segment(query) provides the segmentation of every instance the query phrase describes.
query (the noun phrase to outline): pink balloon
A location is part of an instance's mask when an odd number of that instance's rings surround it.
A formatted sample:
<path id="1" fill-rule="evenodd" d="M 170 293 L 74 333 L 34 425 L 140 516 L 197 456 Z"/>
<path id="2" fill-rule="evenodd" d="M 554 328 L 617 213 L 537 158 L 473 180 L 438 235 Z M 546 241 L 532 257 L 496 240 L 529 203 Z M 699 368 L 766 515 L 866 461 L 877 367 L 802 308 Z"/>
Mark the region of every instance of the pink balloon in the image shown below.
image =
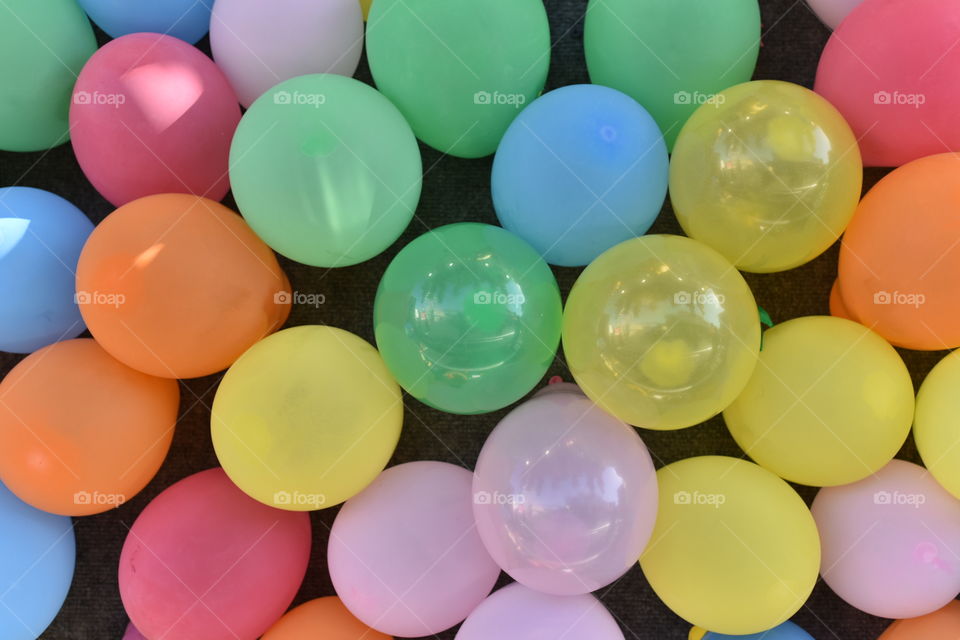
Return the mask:
<path id="1" fill-rule="evenodd" d="M 624 636 L 617 623 L 601 602 L 592 595 L 562 596 L 544 594 L 532 590 L 518 583 L 513 583 L 497 591 L 472 612 L 456 634 L 457 640 L 623 640 Z"/>
<path id="2" fill-rule="evenodd" d="M 174 37 L 148 33 L 135 33 L 112 40 L 93 55 L 82 69 L 75 86 L 70 113 L 72 143 L 79 164 L 94 187 L 111 203 L 118 206 L 144 196 L 162 193 L 190 193 L 216 200 L 223 199 L 229 188 L 228 167 L 229 148 L 240 117 L 238 100 L 226 78 L 213 62 L 196 48 Z"/>
<path id="3" fill-rule="evenodd" d="M 960 47 L 955 46 L 960 37 L 960 0 L 864 0 L 837 28 L 824 49 L 817 72 L 815 90 L 826 98 L 842 113 L 859 139 L 864 164 L 868 166 L 898 166 L 924 156 L 960 150 L 960 119 L 956 116 L 960 101 Z"/>
<path id="4" fill-rule="evenodd" d="M 507 415 L 490 435 L 480 454 L 473 482 L 474 513 L 481 538 L 494 560 L 512 577 L 529 588 L 549 594 L 570 595 L 592 592 L 613 582 L 636 564 L 654 528 L 658 501 L 656 474 L 651 458 L 636 430 L 599 409 L 573 384 L 554 384 Z"/>
<path id="5" fill-rule="evenodd" d="M 131 527 L 121 553 L 119 571 L 120 596 L 131 621 L 146 637 L 168 640 L 255 640 L 282 616 L 291 603 L 305 575 L 311 547 L 311 526 L 307 513 L 277 510 L 255 501 L 232 484 L 221 468 L 214 468 L 190 476 L 168 487 L 147 506 Z"/>
<path id="6" fill-rule="evenodd" d="M 346 502 L 334 521 L 328 548 L 328 565 L 334 588 L 346 607 L 360 620 L 377 631 L 396 636 L 417 637 L 436 634 L 459 623 L 489 594 L 499 576 L 499 569 L 484 548 L 475 527 L 471 503 L 472 473 L 460 467 L 435 461 L 422 461 L 403 464 L 386 470 L 362 492 Z"/>
<path id="7" fill-rule="evenodd" d="M 825 24 L 832 29 L 836 29 L 842 21 L 854 8 L 860 4 L 863 0 L 808 0 L 808 3 L 812 9 Z"/>
<path id="8" fill-rule="evenodd" d="M 923 467 L 900 460 L 894 460 L 875 474 L 854 484 L 821 489 L 813 503 L 811 510 L 818 526 L 822 547 L 821 575 L 834 592 L 851 605 L 873 615 L 890 618 L 909 618 L 923 615 L 939 609 L 955 598 L 960 589 L 960 502 L 943 489 Z"/>

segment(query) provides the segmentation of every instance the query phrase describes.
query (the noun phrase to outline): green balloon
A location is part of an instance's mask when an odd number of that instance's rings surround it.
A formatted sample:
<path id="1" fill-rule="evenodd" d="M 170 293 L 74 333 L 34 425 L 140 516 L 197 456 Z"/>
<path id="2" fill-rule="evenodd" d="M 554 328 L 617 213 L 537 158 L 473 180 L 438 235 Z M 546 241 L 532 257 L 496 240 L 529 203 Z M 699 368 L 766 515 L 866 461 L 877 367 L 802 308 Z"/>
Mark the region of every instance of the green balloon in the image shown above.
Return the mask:
<path id="1" fill-rule="evenodd" d="M 459 223 L 441 227 L 417 238 L 403 249 L 390 264 L 379 285 L 374 308 L 375 337 L 382 357 L 401 386 L 418 400 L 437 409 L 458 414 L 484 413 L 502 408 L 524 397 L 542 378 L 555 356 L 561 332 L 562 313 L 560 294 L 552 272 L 540 255 L 520 238 L 499 227 L 476 223 Z"/>
<path id="2" fill-rule="evenodd" d="M 367 22 L 366 45 L 370 68 L 377 86 L 406 116 L 418 138 L 442 152 L 465 158 L 483 157 L 492 154 L 509 125 L 522 108 L 538 96 L 546 81 L 550 56 L 549 24 L 542 0 L 375 0 Z"/>
<path id="3" fill-rule="evenodd" d="M 237 205 L 249 225 L 273 249 L 293 260 L 318 267 L 342 267 L 365 261 L 382 252 L 396 240 L 410 222 L 419 200 L 422 180 L 422 162 L 415 136 L 399 111 L 378 91 L 355 79 L 333 74 L 317 74 L 297 77 L 278 84 L 255 101 L 240 121 L 230 149 L 230 181 Z"/>
<path id="4" fill-rule="evenodd" d="M 90 22 L 75 0 L 3 0 L 0 4 L 0 119 L 0 150 L 24 152 L 48 149 L 69 141 L 68 113 L 73 89 L 78 74 L 87 60 L 98 48 Z"/>
<path id="5" fill-rule="evenodd" d="M 647 109 L 658 123 L 671 150 L 682 126 L 697 107 L 728 87 L 750 80 L 756 65 L 760 41 L 760 12 L 757 0 L 590 0 L 585 20 L 584 35 L 585 54 L 591 81 L 619 90 L 631 96 Z"/>

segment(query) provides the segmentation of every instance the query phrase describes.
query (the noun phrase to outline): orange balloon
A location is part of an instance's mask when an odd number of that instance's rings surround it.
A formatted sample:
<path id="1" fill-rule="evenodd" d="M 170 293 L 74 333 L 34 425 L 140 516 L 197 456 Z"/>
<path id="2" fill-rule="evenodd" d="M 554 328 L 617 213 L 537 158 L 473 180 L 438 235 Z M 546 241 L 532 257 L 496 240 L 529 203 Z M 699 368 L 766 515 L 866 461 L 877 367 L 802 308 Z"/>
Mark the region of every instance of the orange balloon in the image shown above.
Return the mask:
<path id="1" fill-rule="evenodd" d="M 877 640 L 960 640 L 960 602 L 955 600 L 937 611 L 920 617 L 894 621 Z"/>
<path id="2" fill-rule="evenodd" d="M 834 283 L 831 288 L 829 300 L 829 311 L 831 316 L 856 321 L 850 314 L 840 294 L 840 289 L 839 278 Z"/>
<path id="3" fill-rule="evenodd" d="M 258 238 L 240 216 L 215 201 L 187 194 L 162 194 L 140 198 L 117 209 L 95 228 L 81 253 L 77 271 L 77 298 L 84 321 L 96 340 L 117 359 L 138 370 L 160 377 L 189 378 L 211 374 L 229 367 L 247 348 L 281 326 L 290 312 L 289 283 L 270 248 Z"/>
<path id="4" fill-rule="evenodd" d="M 52 344 L 31 354 L 14 367 L 0 384 L 0 480 L 22 500 L 42 510 L 62 515 L 79 516 L 103 512 L 128 501 L 154 477 L 170 447 L 179 406 L 179 384 L 174 380 L 154 377 L 132 369 L 113 358 L 92 339 L 75 339 Z"/>
<path id="5" fill-rule="evenodd" d="M 260 640 L 306 640 L 310 639 L 325 640 L 391 640 L 391 637 L 369 628 L 353 616 L 337 597 L 331 596 L 311 600 L 291 610 L 270 628 Z"/>
<path id="6" fill-rule="evenodd" d="M 898 168 L 878 182 L 863 198 L 844 236 L 839 258 L 839 279 L 840 295 L 849 316 L 874 330 L 896 346 L 920 350 L 940 350 L 960 346 L 960 296 L 956 290 L 960 278 L 960 154 L 941 154 L 916 160 Z"/>

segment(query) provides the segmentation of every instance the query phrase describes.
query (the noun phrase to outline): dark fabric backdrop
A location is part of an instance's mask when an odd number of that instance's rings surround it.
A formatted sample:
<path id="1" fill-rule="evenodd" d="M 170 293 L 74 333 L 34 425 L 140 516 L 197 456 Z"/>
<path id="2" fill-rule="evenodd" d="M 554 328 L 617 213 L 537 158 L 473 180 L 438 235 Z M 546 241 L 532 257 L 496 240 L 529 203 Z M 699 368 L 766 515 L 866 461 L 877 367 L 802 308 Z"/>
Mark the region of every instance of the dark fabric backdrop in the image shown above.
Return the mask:
<path id="1" fill-rule="evenodd" d="M 60 615 L 42 637 L 48 639 L 119 640 L 127 622 L 118 593 L 116 568 L 127 529 L 151 498 L 182 477 L 217 464 L 209 436 L 209 409 L 220 375 L 183 382 L 180 417 L 169 458 L 146 490 L 116 511 L 75 520 L 78 556 L 74 583 Z M 478 221 L 496 224 L 489 189 L 491 159 L 467 160 L 447 157 L 422 146 L 425 175 L 417 218 L 388 252 L 357 266 L 329 271 L 308 267 L 280 258 L 295 290 L 325 294 L 325 303 L 318 308 L 302 305 L 295 307 L 287 326 L 320 323 L 347 329 L 373 342 L 372 308 L 375 289 L 386 266 L 399 249 L 430 228 L 457 221 Z M 829 34 L 802 0 L 761 0 L 764 33 L 755 79 L 780 79 L 812 87 L 818 58 Z M 480 416 L 454 416 L 435 411 L 407 397 L 404 430 L 391 464 L 424 459 L 440 460 L 472 468 L 484 439 L 507 410 Z M 0 186 L 21 185 L 47 189 L 72 201 L 98 223 L 112 210 L 83 177 L 68 144 L 47 152 L 24 154 L 0 152 Z M 758 301 L 777 322 L 804 315 L 827 314 L 829 290 L 836 273 L 837 246 L 811 263 L 786 273 L 746 276 Z M 637 566 L 615 584 L 597 593 L 621 624 L 627 639 L 685 640 L 689 626 L 659 602 Z M 582 50 L 583 18 L 587 0 L 545 0 L 554 44 L 547 89 L 589 81 Z M 874 640 L 888 622 L 859 612 L 837 599 L 821 581 L 807 605 L 793 618 L 819 640 Z M 726 431 L 721 418 L 715 418 L 704 425 L 675 432 L 641 432 L 659 466 L 688 457 L 707 454 L 743 455 Z M 308 574 L 295 602 L 334 593 L 326 570 L 325 553 L 328 531 L 336 514 L 336 508 L 313 513 L 314 546 Z M 917 385 L 943 354 L 901 351 Z M 682 233 L 667 203 L 652 232 Z M 580 270 L 571 268 L 553 269 L 565 296 Z M 0 352 L 0 374 L 4 374 L 22 358 Z M 867 170 L 865 191 L 885 174 L 886 170 Z M 569 377 L 560 354 L 549 374 Z M 911 439 L 898 457 L 919 461 Z M 372 83 L 365 59 L 356 77 Z M 797 487 L 808 503 L 816 491 Z M 452 640 L 454 630 L 435 637 Z M 209 52 L 206 38 L 198 46 Z M 226 204 L 235 208 L 229 195 Z M 102 44 L 107 38 L 98 32 Z"/>

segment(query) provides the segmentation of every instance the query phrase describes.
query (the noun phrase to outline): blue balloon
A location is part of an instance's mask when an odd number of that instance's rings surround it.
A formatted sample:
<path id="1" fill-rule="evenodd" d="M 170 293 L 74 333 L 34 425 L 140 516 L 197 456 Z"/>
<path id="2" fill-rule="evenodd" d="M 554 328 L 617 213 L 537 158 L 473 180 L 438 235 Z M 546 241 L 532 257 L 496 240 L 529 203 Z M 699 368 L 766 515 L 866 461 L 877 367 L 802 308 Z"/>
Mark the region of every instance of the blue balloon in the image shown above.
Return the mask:
<path id="1" fill-rule="evenodd" d="M 209 30 L 213 0 L 78 0 L 80 4 L 92 21 L 113 38 L 132 33 L 151 32 L 171 35 L 192 44 L 200 40 Z"/>
<path id="2" fill-rule="evenodd" d="M 814 640 L 814 638 L 800 627 L 792 622 L 788 621 L 768 631 L 747 635 L 729 635 L 709 632 L 704 635 L 703 640 Z"/>
<path id="3" fill-rule="evenodd" d="M 61 608 L 71 584 L 76 560 L 75 538 L 70 518 L 43 512 L 21 501 L 0 483 L 0 640 L 34 640 L 49 626 Z"/>
<path id="4" fill-rule="evenodd" d="M 0 351 L 28 353 L 55 342 L 76 337 L 84 331 L 85 327 L 75 300 L 75 274 L 80 253 L 94 226 L 79 209 L 59 196 L 37 189 L 25 187 L 0 188 L 0 306 Z"/>
<path id="5" fill-rule="evenodd" d="M 619 91 L 597 85 L 573 85 L 546 93 L 523 110 L 508 128 L 496 152 L 492 174 L 492 196 L 500 224 L 532 245 L 548 263 L 561 266 L 585 266 L 607 249 L 647 231 L 659 213 L 667 192 L 669 159 L 663 136 L 654 120 L 639 103 Z"/>

